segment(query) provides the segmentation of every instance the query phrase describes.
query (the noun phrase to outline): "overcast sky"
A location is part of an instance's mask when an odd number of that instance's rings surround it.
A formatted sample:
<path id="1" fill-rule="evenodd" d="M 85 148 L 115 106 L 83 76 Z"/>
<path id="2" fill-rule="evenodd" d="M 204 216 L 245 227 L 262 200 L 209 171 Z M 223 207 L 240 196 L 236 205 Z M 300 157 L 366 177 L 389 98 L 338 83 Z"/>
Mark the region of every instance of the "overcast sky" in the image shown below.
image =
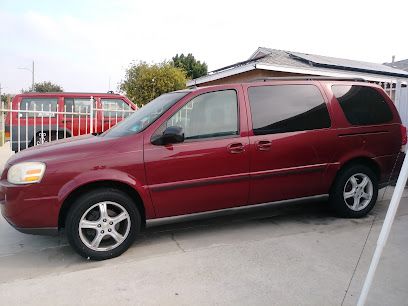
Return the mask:
<path id="1" fill-rule="evenodd" d="M 348 1 L 297 1 L 293 0 L 275 1 L 209 1 L 76 0 L 65 1 L 45 0 L 0 0 L 0 82 L 4 92 L 15 93 L 31 86 L 31 75 L 29 71 L 16 68 L 23 67 L 31 68 L 31 61 L 35 61 L 35 82 L 51 81 L 61 85 L 67 91 L 98 91 L 116 90 L 119 82 L 124 76 L 125 70 L 132 61 L 160 62 L 173 56 L 177 53 L 192 53 L 197 59 L 205 61 L 211 70 L 247 59 L 260 46 L 330 56 L 376 62 L 390 61 L 393 54 L 397 60 L 408 58 L 408 1 Z"/>

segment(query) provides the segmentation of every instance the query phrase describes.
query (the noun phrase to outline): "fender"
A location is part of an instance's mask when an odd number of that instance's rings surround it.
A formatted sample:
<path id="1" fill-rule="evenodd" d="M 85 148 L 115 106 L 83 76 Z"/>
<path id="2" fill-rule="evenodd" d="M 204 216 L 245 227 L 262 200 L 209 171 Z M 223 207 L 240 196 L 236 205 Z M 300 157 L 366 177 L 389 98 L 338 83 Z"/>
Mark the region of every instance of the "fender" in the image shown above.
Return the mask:
<path id="1" fill-rule="evenodd" d="M 60 208 L 64 202 L 69 195 L 74 191 L 80 187 L 84 186 L 90 183 L 94 183 L 100 181 L 114 181 L 126 184 L 132 188 L 138 193 L 142 200 L 145 209 L 146 219 L 155 218 L 156 214 L 153 206 L 147 186 L 143 184 L 135 178 L 124 172 L 114 169 L 99 169 L 101 168 L 81 173 L 63 185 L 60 189 L 57 198 Z"/>
<path id="2" fill-rule="evenodd" d="M 325 185 L 325 190 L 329 190 L 333 183 L 336 177 L 338 172 L 345 164 L 354 159 L 362 158 L 371 160 L 373 162 L 381 169 L 379 164 L 374 158 L 375 156 L 369 152 L 363 149 L 359 148 L 359 149 L 348 152 L 344 155 L 339 158 L 337 162 L 330 163 L 328 164 L 325 172 L 323 181 Z"/>

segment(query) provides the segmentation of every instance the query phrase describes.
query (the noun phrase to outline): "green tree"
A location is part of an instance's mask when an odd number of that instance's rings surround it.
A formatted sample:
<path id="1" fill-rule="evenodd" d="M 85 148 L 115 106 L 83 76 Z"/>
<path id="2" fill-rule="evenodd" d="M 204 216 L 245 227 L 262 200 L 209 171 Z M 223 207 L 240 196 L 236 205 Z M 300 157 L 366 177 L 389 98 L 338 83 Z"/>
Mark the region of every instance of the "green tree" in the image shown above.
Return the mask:
<path id="1" fill-rule="evenodd" d="M 5 103 L 3 104 L 5 108 L 6 108 L 10 107 L 8 105 L 8 99 L 9 97 L 10 101 L 12 100 L 13 96 L 9 94 L 1 94 L 1 102 Z"/>
<path id="2" fill-rule="evenodd" d="M 186 73 L 187 77 L 193 79 L 206 75 L 208 71 L 208 67 L 206 63 L 205 62 L 201 62 L 195 59 L 193 55 L 190 53 L 186 56 L 182 53 L 181 55 L 175 54 L 177 55 L 172 58 L 173 65 L 176 67 L 181 68 L 186 71 Z"/>
<path id="3" fill-rule="evenodd" d="M 34 84 L 34 91 L 37 92 L 63 92 L 63 88 L 59 85 L 53 83 L 49 81 L 45 81 L 43 82 Z"/>
<path id="4" fill-rule="evenodd" d="M 165 93 L 186 88 L 186 78 L 185 71 L 179 68 L 174 67 L 172 63 L 164 62 L 157 64 L 149 64 L 145 62 L 139 62 L 137 63 L 132 63 L 126 71 L 125 78 L 120 84 L 119 87 L 120 91 L 125 92 L 127 97 L 139 106 L 144 105 L 155 98 Z"/>
<path id="5" fill-rule="evenodd" d="M 49 81 L 45 81 L 43 82 L 34 84 L 34 92 L 63 92 L 63 88 L 59 85 L 53 83 Z M 23 93 L 32 91 L 31 90 L 31 89 L 27 90 L 22 90 Z"/>

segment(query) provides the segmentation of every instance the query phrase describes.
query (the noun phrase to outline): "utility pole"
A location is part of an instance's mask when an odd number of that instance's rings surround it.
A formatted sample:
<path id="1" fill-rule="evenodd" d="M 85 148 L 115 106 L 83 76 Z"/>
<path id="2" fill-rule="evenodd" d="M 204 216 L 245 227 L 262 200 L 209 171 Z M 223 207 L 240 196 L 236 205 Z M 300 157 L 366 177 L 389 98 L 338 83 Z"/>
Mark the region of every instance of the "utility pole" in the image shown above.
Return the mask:
<path id="1" fill-rule="evenodd" d="M 153 78 L 152 81 L 153 86 L 152 87 L 153 90 L 152 91 L 153 93 L 152 100 L 155 99 L 155 78 Z"/>
<path id="2" fill-rule="evenodd" d="M 35 76 L 35 68 L 34 59 L 32 62 L 32 67 L 31 69 L 26 67 L 20 67 L 16 69 L 19 69 L 26 70 L 31 72 L 32 74 L 32 84 L 31 89 L 34 93 Z"/>
<path id="3" fill-rule="evenodd" d="M 32 91 L 34 91 L 34 86 L 35 82 L 34 77 L 35 73 L 34 66 L 34 61 L 33 59 L 32 66 Z"/>

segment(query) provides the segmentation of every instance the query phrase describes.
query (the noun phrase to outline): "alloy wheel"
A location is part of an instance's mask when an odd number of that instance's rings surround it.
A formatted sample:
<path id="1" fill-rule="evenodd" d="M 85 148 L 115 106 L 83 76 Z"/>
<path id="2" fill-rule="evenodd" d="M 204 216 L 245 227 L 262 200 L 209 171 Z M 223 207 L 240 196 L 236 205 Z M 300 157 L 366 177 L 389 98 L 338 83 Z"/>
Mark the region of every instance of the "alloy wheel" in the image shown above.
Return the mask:
<path id="1" fill-rule="evenodd" d="M 119 246 L 125 240 L 129 233 L 131 225 L 131 222 L 129 214 L 123 206 L 117 203 L 109 201 L 104 201 L 93 205 L 83 214 L 80 220 L 78 228 L 81 241 L 89 248 L 95 251 L 106 251 L 111 250 Z"/>
<path id="2" fill-rule="evenodd" d="M 373 196 L 373 184 L 369 176 L 363 173 L 358 173 L 351 176 L 347 181 L 344 187 L 343 193 L 343 197 L 346 204 L 351 210 L 356 211 L 360 211 L 367 207 L 371 200 Z"/>

